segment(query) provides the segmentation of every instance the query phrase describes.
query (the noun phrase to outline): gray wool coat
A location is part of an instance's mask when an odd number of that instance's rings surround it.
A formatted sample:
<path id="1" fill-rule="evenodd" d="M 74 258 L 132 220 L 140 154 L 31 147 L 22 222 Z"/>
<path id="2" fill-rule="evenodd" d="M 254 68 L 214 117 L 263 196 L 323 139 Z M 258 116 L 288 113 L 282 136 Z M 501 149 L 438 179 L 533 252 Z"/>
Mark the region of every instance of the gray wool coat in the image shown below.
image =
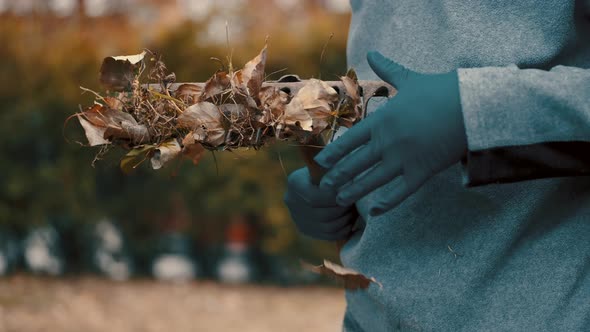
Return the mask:
<path id="1" fill-rule="evenodd" d="M 368 208 L 374 198 L 395 185 L 394 181 L 357 202 L 359 212 L 358 229 L 340 253 L 344 264 L 378 280 L 383 288 L 374 285 L 363 291 L 346 291 L 347 308 L 344 320 L 344 331 L 590 331 L 590 0 L 351 0 L 353 14 L 349 33 L 348 64 L 356 69 L 361 79 L 377 79 L 365 59 L 367 51 L 376 50 L 412 70 L 428 73 L 443 72 L 458 69 L 462 107 L 469 147 L 468 156 L 460 163 L 436 175 L 398 207 L 379 217 L 368 217 Z"/>

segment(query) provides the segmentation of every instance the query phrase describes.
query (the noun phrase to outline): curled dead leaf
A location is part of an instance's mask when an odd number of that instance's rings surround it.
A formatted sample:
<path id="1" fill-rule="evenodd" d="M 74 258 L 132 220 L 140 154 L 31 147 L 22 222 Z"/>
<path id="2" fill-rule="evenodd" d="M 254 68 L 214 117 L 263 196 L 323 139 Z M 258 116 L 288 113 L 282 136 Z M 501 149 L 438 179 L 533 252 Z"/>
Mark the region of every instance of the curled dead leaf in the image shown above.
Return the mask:
<path id="1" fill-rule="evenodd" d="M 338 110 L 338 122 L 339 124 L 350 128 L 360 117 L 362 113 L 362 104 L 359 84 L 356 72 L 352 68 L 348 70 L 347 75 L 340 78 L 345 88 L 346 93 L 343 102 Z"/>
<path id="2" fill-rule="evenodd" d="M 102 145 L 111 143 L 108 140 L 104 139 L 104 135 L 106 128 L 102 127 L 96 126 L 90 122 L 84 119 L 84 117 L 79 115 L 77 117 L 79 121 L 85 132 L 88 141 L 90 146 L 95 146 Z"/>
<path id="3" fill-rule="evenodd" d="M 133 83 L 136 79 L 137 73 L 146 54 L 145 51 L 140 54 L 127 56 L 117 56 L 104 58 L 100 70 L 99 80 L 102 85 L 109 90 L 114 91 L 131 91 Z"/>
<path id="4" fill-rule="evenodd" d="M 161 144 L 153 150 L 153 154 L 151 158 L 151 165 L 153 169 L 157 170 L 161 168 L 168 162 L 176 158 L 180 154 L 181 150 L 181 146 L 176 139 L 171 139 Z"/>
<path id="5" fill-rule="evenodd" d="M 230 78 L 227 72 L 219 71 L 208 80 L 206 82 L 200 97 L 198 101 L 206 101 L 211 99 L 229 90 L 231 86 Z"/>
<path id="6" fill-rule="evenodd" d="M 299 128 L 305 131 L 313 131 L 313 120 L 309 113 L 305 109 L 301 100 L 294 97 L 288 105 L 287 103 L 281 122 L 289 126 L 294 126 Z"/>
<path id="7" fill-rule="evenodd" d="M 230 81 L 231 100 L 237 104 L 241 104 L 254 109 L 258 108 L 257 102 L 249 93 L 247 87 L 243 84 L 242 79 L 242 70 L 232 73 Z"/>
<path id="8" fill-rule="evenodd" d="M 137 124 L 134 118 L 133 120 L 124 120 L 120 121 L 117 125 L 109 125 L 106 129 L 104 134 L 105 138 L 110 139 L 119 139 L 128 140 L 135 144 L 140 144 L 144 143 L 148 141 L 150 136 L 148 130 L 145 126 Z"/>
<path id="9" fill-rule="evenodd" d="M 99 104 L 96 104 L 80 114 L 79 117 L 82 117 L 92 125 L 92 127 L 88 126 L 88 124 L 83 124 L 84 129 L 91 132 L 86 135 L 97 135 L 98 131 L 91 128 L 95 127 L 102 128 L 103 139 L 110 141 L 115 139 L 128 140 L 135 144 L 140 144 L 149 141 L 150 136 L 146 127 L 137 123 L 131 114 L 109 108 Z M 93 138 L 94 143 L 98 142 Z"/>
<path id="10" fill-rule="evenodd" d="M 340 78 L 343 83 L 344 87 L 345 87 L 346 95 L 356 102 L 360 102 L 360 90 L 358 80 L 356 73 L 354 69 L 350 68 L 345 76 Z"/>
<path id="11" fill-rule="evenodd" d="M 297 93 L 296 98 L 300 99 L 305 109 L 308 110 L 319 108 L 328 113 L 332 111 L 334 107 L 333 106 L 338 100 L 338 94 L 336 90 L 325 82 L 317 79 L 310 79 Z"/>
<path id="12" fill-rule="evenodd" d="M 366 289 L 373 283 L 377 284 L 380 288 L 384 287 L 375 278 L 371 277 L 369 278 L 354 270 L 340 266 L 327 260 L 324 260 L 323 265 L 316 266 L 301 261 L 303 268 L 315 273 L 328 276 L 337 280 L 344 284 L 345 289 L 351 290 Z"/>
<path id="13" fill-rule="evenodd" d="M 297 93 L 287 106 L 284 119 L 285 125 L 294 122 L 298 122 L 303 130 L 312 131 L 316 134 L 325 129 L 330 123 L 331 118 L 334 116 L 334 105 L 338 100 L 338 95 L 337 91 L 325 82 L 315 79 L 310 79 Z"/>
<path id="14" fill-rule="evenodd" d="M 259 93 L 263 83 L 264 79 L 265 65 L 267 57 L 267 45 L 266 45 L 257 56 L 253 59 L 247 62 L 241 72 L 241 81 L 246 87 L 249 95 L 253 97 L 257 97 Z"/>
<path id="15" fill-rule="evenodd" d="M 182 114 L 177 119 L 177 123 L 179 127 L 195 131 L 200 131 L 203 135 L 202 139 L 199 139 L 200 142 L 209 144 L 213 146 L 218 146 L 224 143 L 226 131 L 223 126 L 223 116 L 218 106 L 208 102 L 200 102 L 186 108 Z"/>

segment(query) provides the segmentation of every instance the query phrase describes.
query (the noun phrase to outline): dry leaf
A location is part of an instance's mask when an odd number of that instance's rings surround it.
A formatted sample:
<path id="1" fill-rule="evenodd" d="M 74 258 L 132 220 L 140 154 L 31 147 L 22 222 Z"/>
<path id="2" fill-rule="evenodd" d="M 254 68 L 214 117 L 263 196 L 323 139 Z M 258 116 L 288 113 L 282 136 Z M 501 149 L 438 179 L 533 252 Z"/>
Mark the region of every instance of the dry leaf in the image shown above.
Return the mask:
<path id="1" fill-rule="evenodd" d="M 107 144 L 111 143 L 108 140 L 104 139 L 105 128 L 96 126 L 86 120 L 81 116 L 77 116 L 78 119 L 84 130 L 90 146 L 94 146 Z"/>
<path id="2" fill-rule="evenodd" d="M 351 67 L 347 72 L 346 76 L 341 77 L 341 81 L 342 81 L 345 88 L 346 94 L 348 96 L 355 102 L 360 102 L 360 92 L 357 75 L 355 71 Z"/>
<path id="3" fill-rule="evenodd" d="M 323 265 L 317 266 L 302 262 L 304 268 L 313 272 L 331 277 L 344 283 L 345 289 L 353 290 L 364 289 L 368 288 L 371 283 L 376 283 L 381 289 L 383 285 L 374 278 L 369 278 L 354 270 L 346 268 L 324 259 Z"/>
<path id="4" fill-rule="evenodd" d="M 237 104 L 241 104 L 253 109 L 257 109 L 258 107 L 257 101 L 249 94 L 248 90 L 245 85 L 241 81 L 241 77 L 242 71 L 238 71 L 233 74 L 231 80 L 230 79 L 231 85 L 231 94 L 232 92 L 231 98 L 232 102 Z"/>
<path id="5" fill-rule="evenodd" d="M 293 98 L 290 103 L 286 105 L 285 111 L 283 115 L 282 122 L 283 123 L 290 126 L 295 126 L 300 128 L 306 131 L 312 131 L 313 127 L 313 120 L 309 113 L 305 110 L 301 99 Z"/>
<path id="6" fill-rule="evenodd" d="M 241 72 L 241 82 L 245 85 L 250 96 L 257 97 L 260 91 L 262 84 L 264 80 L 265 65 L 267 57 L 267 47 L 266 45 L 257 56 L 253 59 L 246 63 L 244 67 Z"/>
<path id="7" fill-rule="evenodd" d="M 141 144 L 148 141 L 150 136 L 146 127 L 138 124 L 131 114 L 112 109 L 99 104 L 95 104 L 87 110 L 83 112 L 79 115 L 89 122 L 94 127 L 103 128 L 103 138 L 109 141 L 115 139 L 129 140 L 135 144 Z"/>
<path id="8" fill-rule="evenodd" d="M 181 146 L 176 139 L 171 139 L 161 144 L 157 147 L 154 150 L 153 156 L 151 158 L 151 165 L 153 169 L 157 170 L 161 168 L 168 162 L 174 159 L 180 154 L 181 150 Z"/>
<path id="9" fill-rule="evenodd" d="M 195 131 L 200 130 L 203 132 L 205 137 L 198 141 L 214 146 L 218 146 L 224 143 L 226 132 L 222 124 L 223 117 L 221 112 L 217 106 L 208 102 L 199 102 L 185 109 L 183 113 L 178 117 L 177 122 L 180 128 L 184 128 Z"/>
<path id="10" fill-rule="evenodd" d="M 324 112 L 331 112 L 333 108 L 333 104 L 338 101 L 338 94 L 336 90 L 325 82 L 317 79 L 310 79 L 297 93 L 295 97 L 301 100 L 305 109 L 308 110 L 319 108 L 323 109 Z"/>
<path id="11" fill-rule="evenodd" d="M 210 99 L 218 95 L 227 91 L 231 88 L 230 78 L 227 73 L 228 72 L 220 71 L 214 75 L 206 82 L 201 95 L 198 101 L 205 101 Z"/>
<path id="12" fill-rule="evenodd" d="M 288 105 L 285 114 L 285 123 L 288 124 L 294 120 L 299 122 L 303 130 L 312 131 L 317 134 L 327 127 L 330 123 L 331 118 L 334 116 L 334 105 L 338 100 L 338 95 L 337 91 L 326 83 L 316 79 L 310 79 L 297 93 Z"/>
<path id="13" fill-rule="evenodd" d="M 109 125 L 106 129 L 104 135 L 105 139 L 117 139 L 130 140 L 134 144 L 142 144 L 148 141 L 150 136 L 146 127 L 137 123 L 135 119 L 131 120 L 123 120 L 116 124 Z"/>
<path id="14" fill-rule="evenodd" d="M 187 105 L 192 105 L 198 102 L 199 98 L 203 91 L 202 88 L 194 84 L 181 84 L 175 92 L 175 97 L 180 100 L 181 100 Z"/>
<path id="15" fill-rule="evenodd" d="M 347 75 L 340 78 L 345 88 L 346 93 L 345 95 L 345 99 L 338 112 L 338 122 L 339 124 L 350 128 L 360 117 L 362 113 L 362 105 L 359 86 L 356 73 L 352 68 L 347 71 Z"/>
<path id="16" fill-rule="evenodd" d="M 140 66 L 142 61 L 146 53 L 145 51 L 140 54 L 128 56 L 122 56 L 108 57 L 104 58 L 103 62 L 100 69 L 100 75 L 99 79 L 101 84 L 109 90 L 116 91 L 131 91 L 133 83 L 137 75 L 137 71 Z"/>
<path id="17" fill-rule="evenodd" d="M 190 133 L 186 135 L 182 142 L 183 147 L 182 152 L 183 156 L 191 160 L 196 166 L 200 161 L 205 153 L 205 149 L 195 138 L 194 132 L 190 132 Z"/>

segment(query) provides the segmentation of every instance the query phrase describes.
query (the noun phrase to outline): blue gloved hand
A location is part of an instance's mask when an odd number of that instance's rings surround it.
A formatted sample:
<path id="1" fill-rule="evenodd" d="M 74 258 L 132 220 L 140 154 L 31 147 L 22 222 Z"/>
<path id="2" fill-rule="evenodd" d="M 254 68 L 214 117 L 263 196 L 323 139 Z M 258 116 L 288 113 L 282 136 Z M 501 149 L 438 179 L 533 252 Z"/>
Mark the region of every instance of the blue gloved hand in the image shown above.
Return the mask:
<path id="1" fill-rule="evenodd" d="M 315 157 L 315 161 L 323 167 L 329 169 L 322 179 L 320 185 L 321 190 L 338 190 L 337 201 L 340 206 L 348 206 L 374 190 L 392 181 L 396 181 L 394 189 L 381 197 L 369 210 L 370 215 L 379 215 L 395 207 L 420 188 L 423 183 L 439 172 L 460 161 L 467 151 L 467 142 L 461 108 L 457 71 L 430 75 L 413 72 L 393 62 L 377 52 L 368 52 L 367 59 L 372 69 L 378 76 L 398 89 L 397 95 L 389 100 L 366 119 L 351 128 L 340 138 L 326 147 Z"/>
<path id="2" fill-rule="evenodd" d="M 316 185 L 312 184 L 308 168 L 301 168 L 290 174 L 288 178 L 288 188 L 284 198 L 286 204 L 293 220 L 300 231 L 304 234 L 317 239 L 334 241 L 347 239 L 358 214 L 355 207 L 350 205 L 344 207 L 340 206 L 336 203 L 336 194 L 335 190 L 322 190 Z"/>

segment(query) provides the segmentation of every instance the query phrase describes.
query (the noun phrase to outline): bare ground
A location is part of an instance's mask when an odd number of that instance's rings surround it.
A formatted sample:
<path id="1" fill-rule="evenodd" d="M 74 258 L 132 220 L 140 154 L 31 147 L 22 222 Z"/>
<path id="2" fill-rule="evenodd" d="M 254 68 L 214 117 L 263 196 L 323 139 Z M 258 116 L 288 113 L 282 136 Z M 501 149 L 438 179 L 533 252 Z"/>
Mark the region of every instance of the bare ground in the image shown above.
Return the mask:
<path id="1" fill-rule="evenodd" d="M 173 331 L 177 332 L 190 331 L 340 331 L 345 304 L 343 291 L 336 289 L 308 287 L 286 288 L 263 286 L 226 286 L 211 282 L 193 282 L 185 284 L 169 284 L 147 280 L 117 282 L 91 277 L 56 279 L 18 276 L 0 280 L 0 331 L 6 332 L 51 331 L 73 332 L 82 331 L 122 331 Z"/>

